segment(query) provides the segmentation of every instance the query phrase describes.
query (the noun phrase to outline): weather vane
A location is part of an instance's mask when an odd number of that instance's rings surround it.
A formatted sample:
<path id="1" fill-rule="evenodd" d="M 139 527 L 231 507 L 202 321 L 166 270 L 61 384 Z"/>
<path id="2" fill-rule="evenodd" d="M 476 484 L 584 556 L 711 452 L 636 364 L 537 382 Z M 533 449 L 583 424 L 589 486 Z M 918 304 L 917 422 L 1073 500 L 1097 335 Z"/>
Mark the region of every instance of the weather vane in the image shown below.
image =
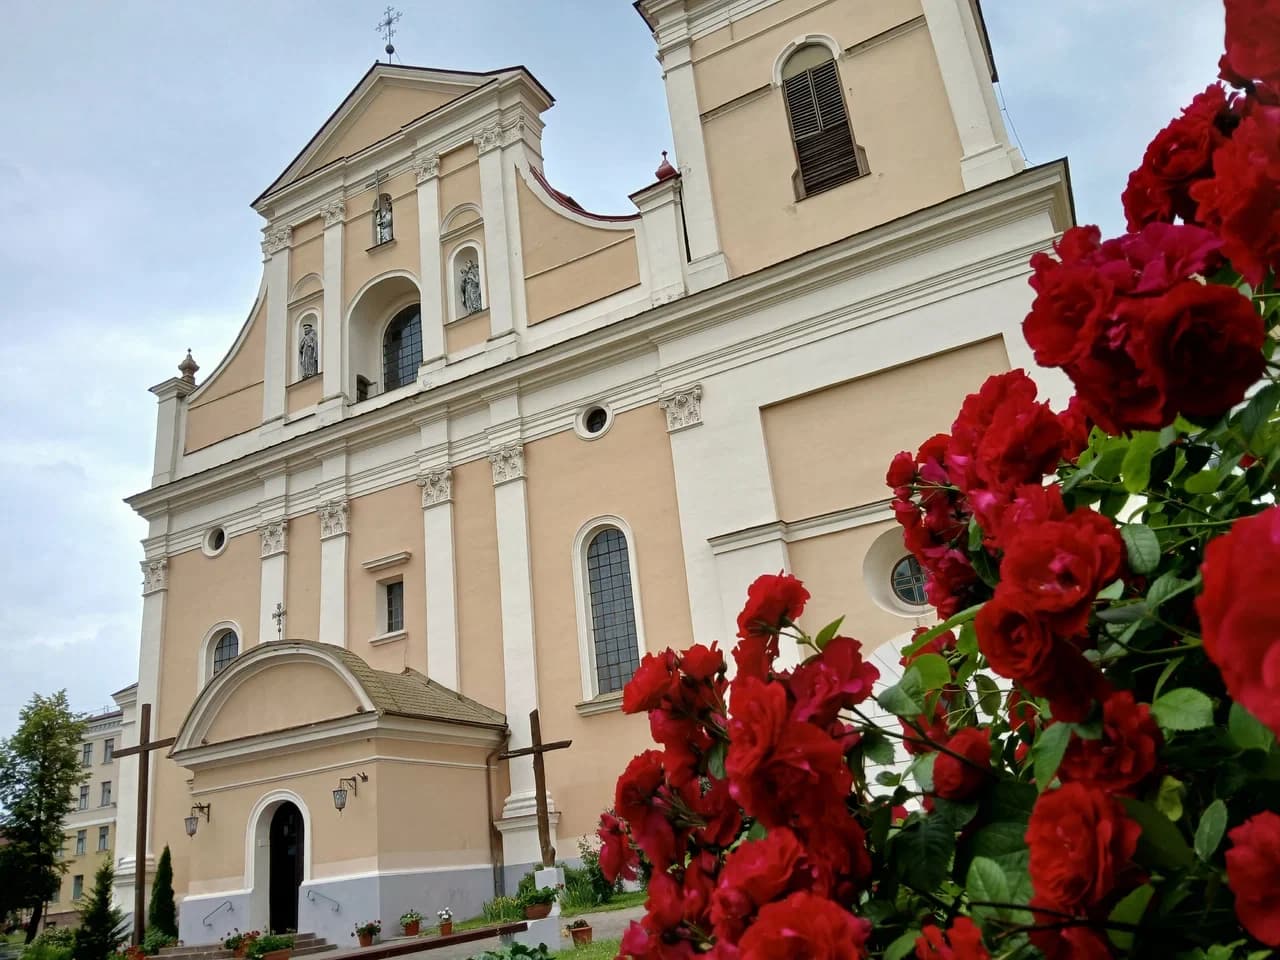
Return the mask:
<path id="1" fill-rule="evenodd" d="M 376 27 L 379 33 L 384 34 L 386 41 L 385 50 L 390 64 L 395 48 L 391 41 L 395 33 L 394 24 L 401 20 L 402 12 L 388 5 L 385 10 L 383 18 Z"/>

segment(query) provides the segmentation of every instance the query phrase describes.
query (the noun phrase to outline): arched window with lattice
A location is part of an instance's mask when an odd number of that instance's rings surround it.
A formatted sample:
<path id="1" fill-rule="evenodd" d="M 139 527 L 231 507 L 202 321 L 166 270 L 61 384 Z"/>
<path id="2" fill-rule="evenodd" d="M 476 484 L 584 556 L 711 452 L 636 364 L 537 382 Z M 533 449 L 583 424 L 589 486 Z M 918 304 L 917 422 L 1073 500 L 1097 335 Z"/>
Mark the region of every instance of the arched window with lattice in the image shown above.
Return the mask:
<path id="1" fill-rule="evenodd" d="M 619 692 L 631 678 L 637 668 L 644 649 L 642 620 L 637 595 L 637 576 L 632 537 L 624 522 L 615 517 L 603 517 L 586 524 L 579 532 L 575 545 L 574 563 L 578 588 L 579 610 L 578 614 L 584 700 Z"/>
<path id="2" fill-rule="evenodd" d="M 416 303 L 398 312 L 388 325 L 383 337 L 383 353 L 384 391 L 389 391 L 414 382 L 422 359 L 421 305 Z"/>

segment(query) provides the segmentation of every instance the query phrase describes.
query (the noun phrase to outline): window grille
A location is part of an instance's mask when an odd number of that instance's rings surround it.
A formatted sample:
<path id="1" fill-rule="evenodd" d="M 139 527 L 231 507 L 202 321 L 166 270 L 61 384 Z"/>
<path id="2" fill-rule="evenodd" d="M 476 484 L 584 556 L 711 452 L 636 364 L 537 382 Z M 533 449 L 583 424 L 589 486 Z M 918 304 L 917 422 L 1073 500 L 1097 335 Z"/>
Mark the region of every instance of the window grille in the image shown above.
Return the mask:
<path id="1" fill-rule="evenodd" d="M 389 633 L 404 630 L 404 608 L 403 581 L 386 583 L 386 615 L 385 632 Z"/>
<path id="2" fill-rule="evenodd" d="M 897 562 L 891 572 L 891 587 L 896 597 L 905 603 L 913 605 L 925 605 L 928 601 L 926 590 L 926 575 L 914 556 L 906 556 Z"/>
<path id="3" fill-rule="evenodd" d="M 213 658 L 212 675 L 216 676 L 238 655 L 239 649 L 238 638 L 234 631 L 228 631 L 221 635 L 216 644 Z"/>
<path id="4" fill-rule="evenodd" d="M 627 541 L 623 532 L 615 527 L 609 527 L 596 534 L 587 548 L 587 575 L 598 695 L 620 690 L 631 678 L 639 664 L 638 639 Z"/>
<path id="5" fill-rule="evenodd" d="M 422 359 L 421 308 L 416 303 L 397 314 L 388 327 L 383 339 L 384 390 L 388 391 L 414 382 Z"/>

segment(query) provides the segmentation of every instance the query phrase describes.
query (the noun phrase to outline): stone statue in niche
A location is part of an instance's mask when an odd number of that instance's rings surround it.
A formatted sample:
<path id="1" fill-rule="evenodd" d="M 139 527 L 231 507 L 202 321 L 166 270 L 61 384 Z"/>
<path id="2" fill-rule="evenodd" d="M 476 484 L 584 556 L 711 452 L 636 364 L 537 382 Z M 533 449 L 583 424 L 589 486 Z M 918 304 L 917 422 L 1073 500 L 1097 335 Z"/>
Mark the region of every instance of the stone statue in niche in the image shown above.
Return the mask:
<path id="1" fill-rule="evenodd" d="M 318 373 L 318 338 L 314 326 L 310 324 L 303 324 L 298 346 L 300 378 L 304 379 L 314 376 Z"/>
<path id="2" fill-rule="evenodd" d="M 483 308 L 479 272 L 479 266 L 477 261 L 469 259 L 463 263 L 460 276 L 460 287 L 464 316 L 479 311 Z"/>
<path id="3" fill-rule="evenodd" d="M 387 242 L 393 239 L 392 212 L 392 200 L 389 194 L 383 193 L 378 195 L 375 207 L 374 222 L 374 245 Z"/>

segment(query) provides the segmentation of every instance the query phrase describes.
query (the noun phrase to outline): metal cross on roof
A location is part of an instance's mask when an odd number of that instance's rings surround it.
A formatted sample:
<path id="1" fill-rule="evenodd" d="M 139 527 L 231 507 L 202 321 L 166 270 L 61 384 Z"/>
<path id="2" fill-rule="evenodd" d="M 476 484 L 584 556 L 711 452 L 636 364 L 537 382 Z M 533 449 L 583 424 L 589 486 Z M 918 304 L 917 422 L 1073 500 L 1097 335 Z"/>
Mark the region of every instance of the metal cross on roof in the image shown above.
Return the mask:
<path id="1" fill-rule="evenodd" d="M 403 17 L 401 12 L 388 5 L 385 10 L 383 18 L 375 28 L 383 34 L 386 42 L 385 50 L 390 64 L 395 49 L 391 41 L 395 33 L 394 25 Z"/>

